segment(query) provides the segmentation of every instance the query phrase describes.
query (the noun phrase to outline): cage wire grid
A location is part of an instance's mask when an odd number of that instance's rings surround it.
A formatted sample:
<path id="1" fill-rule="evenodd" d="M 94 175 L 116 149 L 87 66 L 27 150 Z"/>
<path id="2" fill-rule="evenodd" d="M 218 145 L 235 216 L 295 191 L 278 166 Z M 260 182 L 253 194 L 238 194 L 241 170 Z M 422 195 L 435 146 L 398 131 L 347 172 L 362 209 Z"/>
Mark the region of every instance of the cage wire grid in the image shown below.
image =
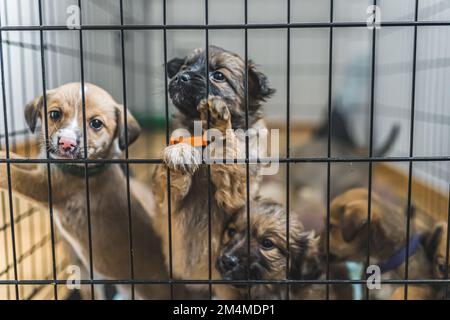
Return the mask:
<path id="1" fill-rule="evenodd" d="M 411 107 L 408 156 L 394 157 L 384 157 L 374 156 L 373 149 L 376 73 L 376 28 L 372 29 L 371 46 L 369 156 L 365 157 L 333 157 L 331 153 L 331 122 L 328 121 L 327 157 L 291 157 L 291 110 L 290 106 L 291 88 L 291 29 L 329 28 L 328 75 L 328 96 L 327 116 L 331 119 L 333 78 L 333 31 L 338 28 L 368 27 L 366 22 L 334 22 L 334 1 L 330 0 L 329 23 L 291 23 L 291 1 L 287 0 L 286 23 L 248 23 L 248 1 L 244 0 L 244 24 L 209 24 L 208 0 L 204 2 L 204 24 L 167 24 L 167 0 L 163 0 L 163 24 L 145 24 L 133 25 L 124 23 L 123 0 L 118 0 L 120 13 L 120 25 L 83 25 L 82 20 L 80 28 L 68 32 L 79 32 L 79 54 L 82 95 L 84 154 L 87 154 L 85 112 L 83 30 L 111 30 L 120 31 L 123 108 L 127 111 L 127 86 L 124 32 L 135 30 L 159 30 L 163 32 L 164 63 L 167 64 L 167 30 L 199 30 L 204 31 L 206 55 L 209 51 L 209 30 L 231 30 L 236 29 L 244 31 L 245 91 L 245 121 L 247 130 L 249 125 L 248 64 L 248 30 L 257 29 L 286 29 L 286 123 L 286 156 L 279 159 L 249 159 L 249 142 L 246 136 L 246 158 L 234 160 L 246 165 L 247 230 L 249 234 L 251 220 L 249 194 L 249 165 L 269 160 L 286 164 L 286 244 L 289 251 L 290 203 L 289 183 L 290 179 L 290 165 L 303 162 L 314 163 L 325 163 L 327 172 L 326 237 L 326 280 L 291 280 L 286 269 L 286 280 L 212 280 L 211 241 L 211 190 L 210 165 L 208 164 L 208 256 L 208 280 L 187 280 L 177 279 L 173 276 L 172 213 L 171 202 L 168 200 L 169 268 L 169 279 L 163 280 L 135 279 L 133 267 L 133 244 L 132 239 L 133 229 L 131 215 L 129 166 L 133 164 L 162 164 L 162 159 L 133 159 L 129 157 L 128 143 L 126 146 L 123 159 L 107 159 L 97 160 L 89 159 L 63 160 L 51 159 L 47 150 L 46 159 L 10 159 L 10 150 L 14 151 L 17 137 L 25 137 L 26 155 L 30 154 L 29 148 L 30 140 L 26 130 L 15 130 L 14 125 L 8 128 L 8 117 L 15 117 L 13 109 L 8 110 L 6 96 L 4 44 L 11 44 L 2 38 L 4 33 L 10 31 L 26 32 L 38 30 L 40 42 L 39 48 L 42 74 L 42 89 L 44 100 L 44 110 L 47 111 L 46 90 L 47 92 L 45 55 L 49 45 L 44 42 L 44 31 L 68 31 L 65 25 L 44 25 L 42 0 L 38 0 L 39 14 L 39 25 L 8 26 L 0 22 L 0 60 L 1 84 L 5 135 L 1 137 L 0 142 L 5 141 L 0 147 L 6 150 L 6 159 L 0 159 L 0 163 L 7 165 L 8 183 L 7 198 L 2 202 L 9 205 L 9 223 L 7 223 L 6 206 L 2 208 L 4 225 L 0 226 L 0 230 L 10 230 L 12 257 L 11 263 L 6 255 L 7 270 L 0 270 L 0 275 L 13 272 L 13 279 L 0 281 L 0 286 L 14 286 L 14 299 L 32 298 L 40 286 L 53 286 L 53 299 L 58 300 L 58 286 L 66 284 L 67 280 L 58 277 L 58 266 L 55 259 L 57 239 L 54 226 L 52 201 L 51 164 L 60 163 L 79 163 L 85 166 L 85 174 L 87 214 L 90 220 L 89 203 L 89 178 L 87 168 L 89 163 L 116 163 L 125 165 L 129 230 L 130 278 L 110 280 L 98 279 L 94 278 L 92 247 L 89 252 L 89 279 L 81 279 L 80 284 L 90 286 L 91 296 L 95 300 L 95 285 L 108 284 L 129 284 L 132 289 L 131 299 L 135 299 L 134 286 L 140 284 L 168 284 L 171 289 L 171 297 L 174 297 L 173 286 L 177 284 L 201 284 L 208 285 L 210 298 L 213 298 L 212 286 L 216 284 L 246 284 L 250 298 L 250 285 L 261 284 L 273 284 L 286 285 L 287 298 L 289 299 L 290 286 L 294 284 L 321 284 L 326 286 L 326 299 L 330 297 L 329 286 L 336 284 L 366 284 L 366 279 L 355 280 L 347 279 L 331 279 L 329 254 L 330 246 L 330 168 L 332 163 L 369 163 L 368 186 L 370 196 L 368 203 L 368 219 L 370 228 L 372 204 L 373 164 L 385 162 L 407 163 L 408 167 L 406 234 L 406 248 L 408 256 L 410 238 L 413 168 L 414 163 L 449 162 L 450 156 L 414 156 L 414 133 L 418 29 L 431 26 L 442 27 L 450 27 L 450 21 L 419 21 L 419 0 L 415 0 L 414 19 L 410 21 L 380 21 L 380 27 L 411 27 L 414 33 L 411 94 Z M 47 165 L 49 233 L 24 254 L 17 255 L 18 242 L 16 225 L 26 216 L 36 215 L 40 225 L 46 222 L 41 215 L 37 214 L 38 210 L 31 208 L 14 217 L 14 204 L 10 166 L 14 163 L 32 163 Z M 21 261 L 28 255 L 32 255 L 43 241 L 51 241 L 51 274 L 47 279 L 19 280 L 18 269 Z M 408 299 L 408 284 L 424 284 L 449 285 L 448 270 L 445 279 L 408 279 L 409 262 L 406 258 L 404 279 L 381 280 L 381 284 L 393 284 L 404 285 L 404 299 Z M 166 93 L 165 98 L 165 142 L 169 144 L 169 101 Z M 24 298 L 20 293 L 20 286 L 34 286 L 35 290 Z M 370 265 L 370 241 L 367 240 L 367 265 Z M 170 174 L 167 174 L 167 193 L 170 200 Z M 165 70 L 164 88 L 167 92 L 168 84 L 167 70 Z M 127 112 L 124 112 L 125 134 L 127 134 Z M 89 245 L 93 245 L 89 219 Z M 48 140 L 47 117 L 43 124 Z M 248 236 L 247 251 L 250 256 L 250 240 Z M 446 218 L 450 223 L 450 204 Z M 446 265 L 448 266 L 449 256 L 447 247 Z M 82 7 L 82 1 L 78 0 L 78 7 Z M 377 0 L 373 0 L 373 5 L 377 6 Z M 369 298 L 368 289 L 365 298 Z"/>

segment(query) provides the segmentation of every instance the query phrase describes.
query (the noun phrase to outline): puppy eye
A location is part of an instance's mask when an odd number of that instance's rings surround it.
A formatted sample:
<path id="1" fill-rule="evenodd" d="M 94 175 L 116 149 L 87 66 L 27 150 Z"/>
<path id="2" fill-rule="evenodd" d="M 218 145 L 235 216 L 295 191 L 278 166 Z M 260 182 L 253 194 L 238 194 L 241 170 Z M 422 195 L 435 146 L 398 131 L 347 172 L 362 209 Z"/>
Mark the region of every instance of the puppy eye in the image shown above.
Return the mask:
<path id="1" fill-rule="evenodd" d="M 90 124 L 91 128 L 93 128 L 95 130 L 100 130 L 103 126 L 103 122 L 97 119 L 92 119 L 94 120 L 91 120 Z"/>
<path id="2" fill-rule="evenodd" d="M 224 74 L 218 71 L 216 71 L 211 74 L 211 78 L 218 82 L 223 82 L 225 81 L 225 77 Z"/>
<path id="3" fill-rule="evenodd" d="M 229 228 L 227 231 L 228 236 L 231 238 L 235 236 L 237 232 L 236 229 L 232 228 Z"/>
<path id="4" fill-rule="evenodd" d="M 57 110 L 54 110 L 49 113 L 50 118 L 54 121 L 56 121 L 60 120 L 62 116 L 61 111 Z"/>
<path id="5" fill-rule="evenodd" d="M 269 239 L 268 238 L 264 238 L 261 243 L 262 247 L 265 249 L 272 249 L 274 247 L 274 243 Z"/>

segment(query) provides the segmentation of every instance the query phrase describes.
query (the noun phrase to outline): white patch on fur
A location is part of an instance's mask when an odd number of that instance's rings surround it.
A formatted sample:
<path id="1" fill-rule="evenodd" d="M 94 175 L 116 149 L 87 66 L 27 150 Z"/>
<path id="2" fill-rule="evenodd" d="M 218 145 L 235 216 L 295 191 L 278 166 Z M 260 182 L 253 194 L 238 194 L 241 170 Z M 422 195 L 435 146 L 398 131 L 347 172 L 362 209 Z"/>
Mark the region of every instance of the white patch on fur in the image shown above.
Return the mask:
<path id="1" fill-rule="evenodd" d="M 118 158 L 122 153 L 121 148 L 120 150 L 118 138 L 114 139 L 114 140 L 112 144 L 112 152 L 111 157 L 114 158 Z"/>
<path id="2" fill-rule="evenodd" d="M 58 136 L 61 138 L 67 138 L 72 139 L 75 141 L 77 141 L 77 135 L 76 130 L 74 130 L 71 128 L 63 128 L 59 130 Z"/>
<path id="3" fill-rule="evenodd" d="M 201 152 L 195 148 L 185 143 L 178 143 L 180 144 L 173 145 L 166 147 L 163 153 L 163 158 L 168 167 L 172 169 L 192 173 L 196 171 L 201 163 L 202 159 Z"/>
<path id="4" fill-rule="evenodd" d="M 86 95 L 88 91 L 88 87 L 85 83 L 84 88 L 84 94 Z M 81 97 L 83 93 L 83 91 L 80 83 L 80 88 L 79 93 Z"/>

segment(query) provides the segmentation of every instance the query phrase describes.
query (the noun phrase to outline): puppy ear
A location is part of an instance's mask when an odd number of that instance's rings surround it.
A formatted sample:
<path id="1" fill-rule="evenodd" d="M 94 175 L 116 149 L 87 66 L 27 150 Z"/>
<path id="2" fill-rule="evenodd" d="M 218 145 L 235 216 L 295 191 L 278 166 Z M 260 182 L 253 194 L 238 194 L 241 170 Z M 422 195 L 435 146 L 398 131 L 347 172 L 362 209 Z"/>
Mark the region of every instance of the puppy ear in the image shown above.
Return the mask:
<path id="1" fill-rule="evenodd" d="M 36 98 L 25 106 L 25 110 L 24 113 L 26 122 L 29 127 L 31 132 L 34 133 L 35 131 L 38 119 L 40 117 L 40 113 L 43 106 L 43 96 L 41 96 Z"/>
<path id="2" fill-rule="evenodd" d="M 185 58 L 175 58 L 167 62 L 167 67 L 166 65 L 167 70 L 167 74 L 169 78 L 173 78 L 180 70 L 181 66 L 184 64 L 185 60 Z"/>
<path id="3" fill-rule="evenodd" d="M 116 109 L 117 129 L 117 133 L 119 141 L 119 146 L 121 150 L 125 149 L 127 145 L 129 146 L 140 136 L 141 128 L 137 121 L 127 109 L 127 136 L 125 133 L 125 126 L 124 119 L 123 106 L 119 105 Z M 128 139 L 126 141 L 126 135 Z"/>
<path id="4" fill-rule="evenodd" d="M 248 64 L 248 85 L 249 95 L 254 99 L 264 101 L 269 98 L 275 93 L 275 89 L 269 87 L 269 83 L 266 75 L 258 70 L 255 64 L 250 60 Z"/>
<path id="5" fill-rule="evenodd" d="M 319 247 L 319 243 L 320 237 L 316 237 L 314 231 L 301 232 L 297 237 L 293 239 L 293 242 L 290 246 L 291 260 L 290 258 L 289 274 L 290 278 L 295 279 L 310 280 L 315 279 L 322 273 L 320 260 Z"/>
<path id="6" fill-rule="evenodd" d="M 349 242 L 353 241 L 358 234 L 367 233 L 368 229 L 368 205 L 367 200 L 358 200 L 352 201 L 345 205 L 342 212 L 340 219 L 340 223 L 342 227 L 342 234 L 344 241 Z M 375 227 L 377 224 L 379 216 L 378 209 L 374 202 L 372 204 L 371 215 L 371 219 L 370 223 Z"/>
<path id="7" fill-rule="evenodd" d="M 430 260 L 433 261 L 435 255 L 436 255 L 441 239 L 442 235 L 443 237 L 445 225 L 442 223 L 440 223 L 435 226 L 433 230 L 424 237 L 423 244 L 427 255 Z"/>

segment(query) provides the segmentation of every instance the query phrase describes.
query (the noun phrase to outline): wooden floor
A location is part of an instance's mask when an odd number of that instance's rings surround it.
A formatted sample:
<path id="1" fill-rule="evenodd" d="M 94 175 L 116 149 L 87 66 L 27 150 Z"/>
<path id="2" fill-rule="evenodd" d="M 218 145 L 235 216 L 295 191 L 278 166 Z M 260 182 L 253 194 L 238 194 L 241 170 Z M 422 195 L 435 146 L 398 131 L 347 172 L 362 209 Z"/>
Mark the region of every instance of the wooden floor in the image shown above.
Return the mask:
<path id="1" fill-rule="evenodd" d="M 53 279 L 52 248 L 49 209 L 41 207 L 13 193 L 13 209 L 17 271 L 14 267 L 12 236 L 8 192 L 0 191 L 0 280 L 14 280 L 16 271 L 18 280 L 32 280 Z M 433 224 L 437 220 L 446 220 L 448 212 L 448 196 L 415 179 L 412 185 L 413 204 L 419 209 L 421 219 L 425 225 Z M 381 165 L 376 164 L 374 168 L 374 183 L 386 186 L 386 191 L 406 201 L 407 193 L 408 178 L 405 173 L 394 167 L 385 164 Z M 151 133 L 145 133 L 130 149 L 130 158 L 146 158 L 157 159 L 165 145 L 165 132 Z M 54 285 L 19 285 L 18 290 L 20 299 L 54 299 Z M 66 271 L 70 258 L 67 248 L 56 231 L 55 259 L 58 279 L 66 279 L 69 275 Z M 142 181 L 149 182 L 155 165 L 149 164 L 134 164 L 130 166 L 133 175 Z M 300 145 L 310 136 L 310 131 L 293 127 L 291 133 L 291 145 Z M 9 299 L 15 299 L 15 286 L 0 285 L 0 300 Z M 16 152 L 20 154 L 29 154 L 33 157 L 37 151 L 35 145 L 28 145 L 26 151 L 24 145 L 18 144 Z M 59 299 L 66 298 L 68 291 L 65 285 L 58 285 L 57 290 Z M 285 150 L 285 131 L 280 131 L 281 150 Z M 280 156 L 284 156 L 283 152 Z"/>

